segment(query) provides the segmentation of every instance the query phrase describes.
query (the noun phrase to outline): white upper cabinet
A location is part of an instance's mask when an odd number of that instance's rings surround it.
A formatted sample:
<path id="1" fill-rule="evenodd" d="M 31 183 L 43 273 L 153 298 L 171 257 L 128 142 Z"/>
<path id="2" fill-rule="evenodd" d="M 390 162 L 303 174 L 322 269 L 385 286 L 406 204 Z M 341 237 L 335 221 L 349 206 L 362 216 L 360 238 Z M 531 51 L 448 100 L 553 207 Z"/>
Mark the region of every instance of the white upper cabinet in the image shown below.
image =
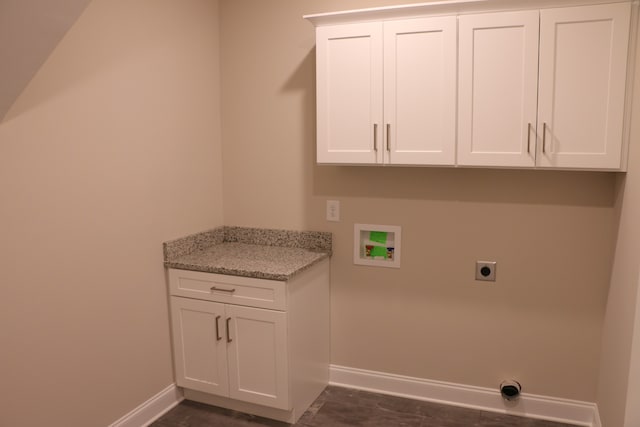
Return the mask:
<path id="1" fill-rule="evenodd" d="M 445 165 L 489 167 L 624 170 L 628 143 L 628 125 L 624 121 L 629 98 L 626 93 L 632 8 L 630 1 L 596 4 L 598 0 L 582 0 L 587 4 L 579 5 L 573 0 L 545 1 L 545 9 L 535 8 L 535 1 L 512 3 L 500 1 L 452 0 L 448 1 L 305 16 L 316 26 L 317 66 L 317 163 L 408 165 Z M 528 4 L 534 9 L 521 10 Z"/>
<path id="2" fill-rule="evenodd" d="M 360 23 L 358 24 L 319 27 L 317 31 L 317 163 L 373 164 L 382 162 L 382 142 L 378 138 L 382 121 L 382 104 L 383 100 L 382 83 L 382 23 Z"/>
<path id="3" fill-rule="evenodd" d="M 430 18 L 324 26 L 317 28 L 317 163 L 437 165 L 444 164 L 453 165 L 455 160 L 456 17 Z"/>
<path id="4" fill-rule="evenodd" d="M 444 17 L 384 22 L 384 120 L 385 162 L 391 164 L 420 165 L 453 165 L 455 161 L 456 69 L 456 17 Z"/>
<path id="5" fill-rule="evenodd" d="M 459 83 L 458 124 L 458 165 L 530 167 L 535 166 L 535 131 L 537 110 L 539 11 L 524 11 L 460 16 L 459 21 Z"/>
<path id="6" fill-rule="evenodd" d="M 538 165 L 549 167 L 617 169 L 621 167 L 625 89 L 631 4 L 627 3 L 541 10 L 540 19 L 540 63 L 538 117 Z"/>
<path id="7" fill-rule="evenodd" d="M 490 14 L 467 15 L 459 17 L 459 50 L 458 165 L 510 167 L 530 166 L 589 169 L 621 169 L 623 142 L 623 122 L 630 13 L 630 3 L 613 4 Z"/>

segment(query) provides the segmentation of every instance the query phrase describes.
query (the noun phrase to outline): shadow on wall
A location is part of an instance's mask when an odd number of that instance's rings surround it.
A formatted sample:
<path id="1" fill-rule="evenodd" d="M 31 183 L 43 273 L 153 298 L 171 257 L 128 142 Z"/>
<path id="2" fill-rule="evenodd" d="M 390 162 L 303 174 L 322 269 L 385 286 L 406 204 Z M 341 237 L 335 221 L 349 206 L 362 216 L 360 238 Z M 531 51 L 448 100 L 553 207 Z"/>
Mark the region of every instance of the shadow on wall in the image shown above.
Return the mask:
<path id="1" fill-rule="evenodd" d="M 330 196 L 415 199 L 504 203 L 580 206 L 613 207 L 615 201 L 616 173 L 608 172 L 484 169 L 425 167 L 338 166 L 315 165 L 314 169 L 313 192 L 315 196 Z"/>
<path id="2" fill-rule="evenodd" d="M 316 82 L 315 78 L 316 74 L 316 50 L 315 45 L 304 57 L 284 84 L 280 90 L 284 93 L 293 93 L 300 92 L 302 95 L 302 101 L 301 105 L 303 124 L 302 123 L 303 134 L 299 137 L 304 141 L 313 141 L 313 144 L 304 144 L 304 158 L 300 159 L 307 165 L 309 161 L 315 163 L 315 143 L 316 121 Z"/>
<path id="3" fill-rule="evenodd" d="M 5 115 L 56 46 L 87 6 L 90 0 L 66 0 L 62 2 L 51 2 L 47 0 L 23 0 L 11 2 L 3 2 L 0 6 L 0 38 L 3 42 L 0 46 L 0 62 L 9 66 L 0 67 L 0 81 L 2 85 L 0 89 L 0 123 L 4 120 Z"/>
<path id="4" fill-rule="evenodd" d="M 179 3 L 158 0 L 151 9 L 157 13 L 144 13 L 149 26 L 139 20 L 140 14 L 132 12 L 126 15 L 113 17 L 108 2 L 92 2 L 86 9 L 93 9 L 92 14 L 106 17 L 97 23 L 80 20 L 75 23 L 60 43 L 41 67 L 2 120 L 2 123 L 8 122 L 49 101 L 63 95 L 69 90 L 98 75 L 109 73 L 113 69 L 135 61 L 143 63 L 146 56 L 152 56 L 159 50 L 171 50 L 182 35 L 178 32 L 181 24 L 180 19 L 189 19 L 189 15 L 181 16 Z M 46 80 L 38 77 L 43 67 L 58 70 L 55 74 L 48 72 Z M 174 20 L 170 22 L 166 20 L 167 9 L 173 12 Z M 131 4 L 131 8 L 148 8 L 144 1 L 137 5 Z M 118 20 L 118 30 L 114 32 L 113 19 Z M 73 33 L 83 33 L 85 37 L 69 37 Z M 122 82 L 135 88 L 136 82 Z"/>
<path id="5" fill-rule="evenodd" d="M 308 195 L 315 194 L 313 186 L 314 180 L 314 171 L 313 166 L 316 160 L 316 150 L 315 146 L 316 136 L 316 49 L 315 45 L 305 56 L 285 83 L 280 90 L 285 93 L 302 93 L 301 106 L 302 132 L 299 138 L 301 144 L 303 144 L 302 156 L 299 160 L 299 164 L 304 165 L 304 169 L 302 174 L 304 193 L 300 200 L 307 200 Z M 303 209 L 305 210 L 304 218 L 309 218 L 312 214 L 313 208 L 307 202 Z"/>

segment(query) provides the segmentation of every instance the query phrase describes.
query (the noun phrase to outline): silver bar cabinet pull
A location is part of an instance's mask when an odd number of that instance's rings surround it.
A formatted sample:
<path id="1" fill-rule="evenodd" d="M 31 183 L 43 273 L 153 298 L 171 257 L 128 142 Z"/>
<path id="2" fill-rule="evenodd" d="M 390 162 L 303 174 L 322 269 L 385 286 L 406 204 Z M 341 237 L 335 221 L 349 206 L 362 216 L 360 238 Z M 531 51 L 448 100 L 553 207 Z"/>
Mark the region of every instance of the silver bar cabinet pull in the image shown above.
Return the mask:
<path id="1" fill-rule="evenodd" d="M 389 151 L 390 151 L 390 124 L 387 124 L 386 127 L 386 150 Z"/>
<path id="2" fill-rule="evenodd" d="M 219 319 L 222 317 L 219 315 L 215 317 L 216 333 L 216 340 L 219 341 L 222 339 L 219 332 Z"/>
<path id="3" fill-rule="evenodd" d="M 230 293 L 233 293 L 237 290 L 234 288 L 230 289 L 220 288 L 214 286 L 209 289 L 212 291 L 218 291 Z"/>
<path id="4" fill-rule="evenodd" d="M 546 122 L 543 122 L 543 140 L 542 153 L 545 153 L 546 151 L 546 129 L 547 125 Z"/>
<path id="5" fill-rule="evenodd" d="M 530 153 L 530 141 L 531 127 L 531 123 L 528 123 L 527 132 L 527 153 Z"/>
<path id="6" fill-rule="evenodd" d="M 374 139 L 373 137 L 374 145 L 374 151 L 377 151 L 377 127 L 378 127 L 377 123 L 374 123 L 373 127 Z"/>
<path id="7" fill-rule="evenodd" d="M 232 338 L 230 336 L 230 322 L 231 318 L 230 317 L 226 319 L 226 327 L 227 343 L 231 343 L 232 342 Z"/>

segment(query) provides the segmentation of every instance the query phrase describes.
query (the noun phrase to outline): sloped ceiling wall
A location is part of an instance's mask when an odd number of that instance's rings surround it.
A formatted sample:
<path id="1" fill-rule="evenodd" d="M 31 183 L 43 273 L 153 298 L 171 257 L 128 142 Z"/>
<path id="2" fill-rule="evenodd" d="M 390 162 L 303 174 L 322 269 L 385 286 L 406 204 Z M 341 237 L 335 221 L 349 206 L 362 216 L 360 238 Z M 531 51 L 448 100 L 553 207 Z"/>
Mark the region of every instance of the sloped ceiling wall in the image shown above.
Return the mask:
<path id="1" fill-rule="evenodd" d="M 0 122 L 3 119 L 14 102 L 69 29 L 92 0 L 0 0 Z"/>

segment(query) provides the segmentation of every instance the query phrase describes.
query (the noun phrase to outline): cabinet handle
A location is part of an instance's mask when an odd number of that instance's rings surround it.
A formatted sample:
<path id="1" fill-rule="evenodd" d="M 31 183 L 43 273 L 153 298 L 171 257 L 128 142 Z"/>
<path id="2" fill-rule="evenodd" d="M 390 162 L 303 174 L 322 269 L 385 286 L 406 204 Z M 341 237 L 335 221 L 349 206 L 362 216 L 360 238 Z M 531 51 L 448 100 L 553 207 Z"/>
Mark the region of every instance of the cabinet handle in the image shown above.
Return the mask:
<path id="1" fill-rule="evenodd" d="M 237 290 L 234 288 L 230 289 L 220 288 L 214 286 L 209 289 L 212 291 L 218 291 L 230 293 L 233 293 Z"/>
<path id="2" fill-rule="evenodd" d="M 231 343 L 232 341 L 232 339 L 230 335 L 230 322 L 231 318 L 230 317 L 226 319 L 226 327 L 227 343 Z"/>
<path id="3" fill-rule="evenodd" d="M 546 122 L 543 122 L 543 140 L 542 153 L 544 154 L 546 151 L 546 130 L 547 126 Z"/>
<path id="4" fill-rule="evenodd" d="M 216 333 L 216 340 L 219 341 L 222 339 L 219 332 L 219 319 L 222 317 L 219 315 L 215 317 Z"/>
<path id="5" fill-rule="evenodd" d="M 376 124 L 375 124 L 373 126 L 373 130 L 374 136 L 373 134 L 374 147 L 374 151 L 378 152 L 377 151 L 377 129 L 378 125 Z"/>
<path id="6" fill-rule="evenodd" d="M 390 152 L 390 124 L 387 124 L 386 127 L 386 150 Z"/>
<path id="7" fill-rule="evenodd" d="M 531 123 L 528 123 L 527 132 L 527 152 L 529 155 L 530 151 L 530 141 L 531 127 Z"/>

